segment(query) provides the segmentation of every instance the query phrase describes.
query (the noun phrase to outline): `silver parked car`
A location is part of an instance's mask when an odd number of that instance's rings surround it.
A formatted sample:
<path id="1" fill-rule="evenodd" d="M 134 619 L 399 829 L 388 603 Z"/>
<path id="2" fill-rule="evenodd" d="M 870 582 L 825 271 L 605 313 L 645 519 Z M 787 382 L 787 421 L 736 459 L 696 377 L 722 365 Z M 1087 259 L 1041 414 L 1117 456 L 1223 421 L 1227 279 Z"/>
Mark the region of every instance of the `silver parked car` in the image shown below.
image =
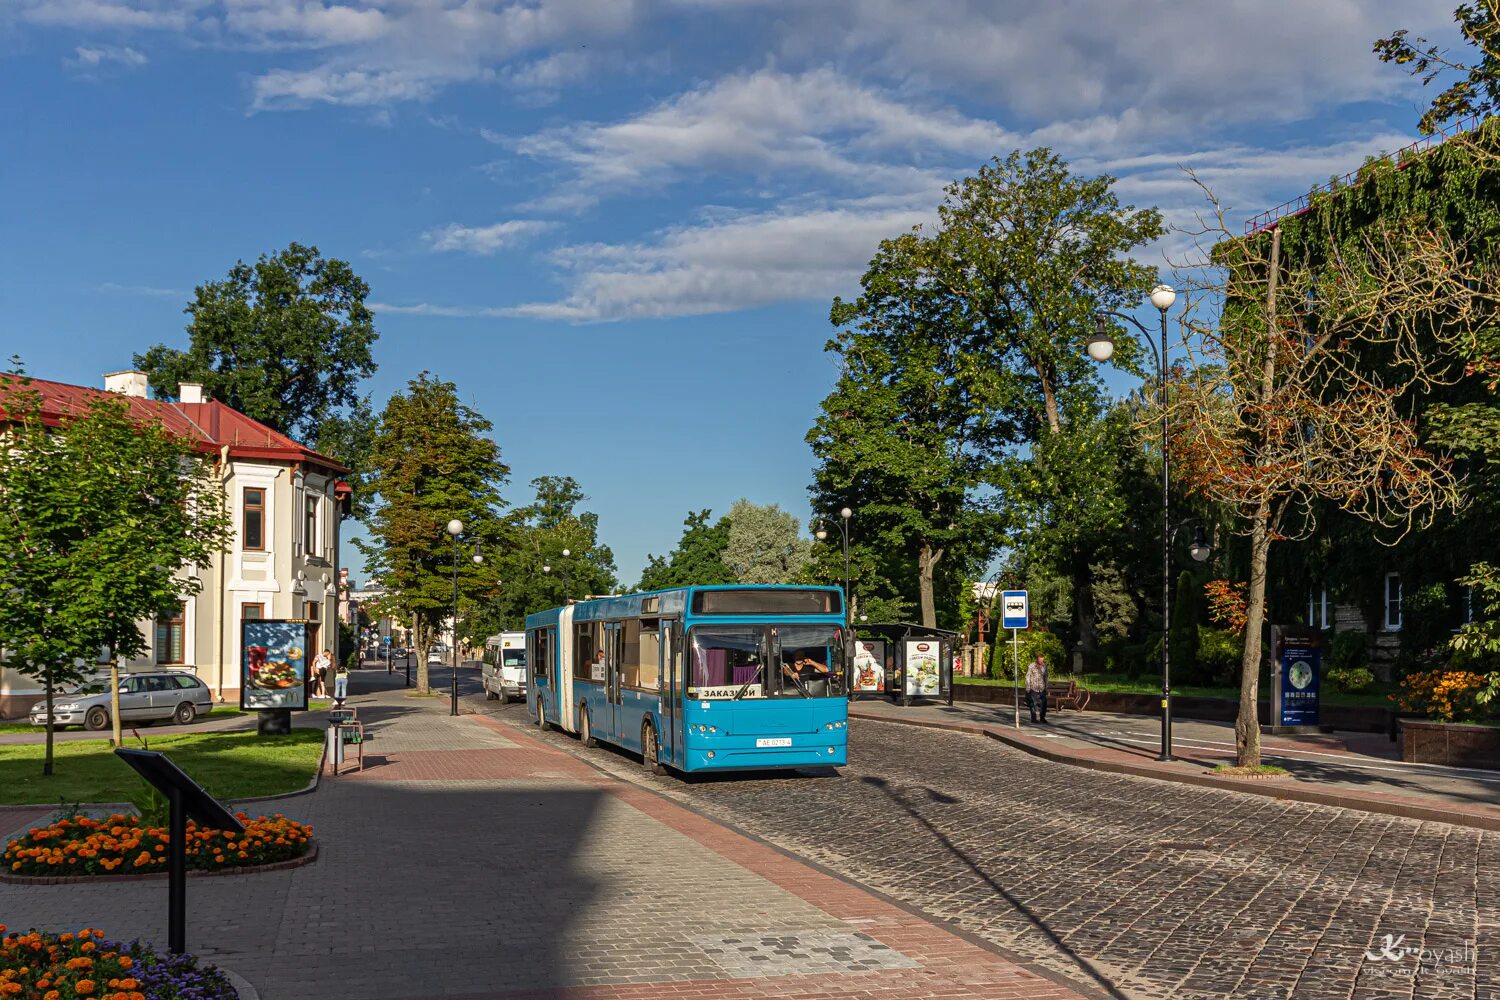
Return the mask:
<path id="1" fill-rule="evenodd" d="M 212 709 L 212 693 L 204 683 L 192 674 L 173 670 L 128 673 L 120 678 L 119 699 L 121 723 L 169 718 L 181 725 L 191 724 L 199 713 L 206 713 Z M 54 699 L 54 727 L 79 725 L 88 730 L 103 730 L 110 726 L 111 695 L 106 691 L 94 694 L 57 694 Z M 29 719 L 34 726 L 46 725 L 46 705 L 44 700 L 32 706 Z"/>

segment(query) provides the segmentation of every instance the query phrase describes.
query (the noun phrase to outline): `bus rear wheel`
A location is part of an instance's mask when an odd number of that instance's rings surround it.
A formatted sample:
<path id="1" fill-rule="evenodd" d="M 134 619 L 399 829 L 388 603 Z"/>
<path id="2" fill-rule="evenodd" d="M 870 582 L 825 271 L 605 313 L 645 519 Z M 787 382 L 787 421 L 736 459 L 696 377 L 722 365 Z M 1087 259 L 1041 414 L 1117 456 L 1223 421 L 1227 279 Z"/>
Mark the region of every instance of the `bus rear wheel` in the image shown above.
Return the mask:
<path id="1" fill-rule="evenodd" d="M 650 774 L 662 774 L 662 766 L 659 759 L 659 748 L 654 727 L 650 722 L 643 724 L 641 740 L 643 765 Z"/>
<path id="2" fill-rule="evenodd" d="M 590 748 L 597 747 L 597 741 L 592 735 L 590 718 L 586 706 L 582 711 L 579 730 L 579 739 L 583 746 Z"/>

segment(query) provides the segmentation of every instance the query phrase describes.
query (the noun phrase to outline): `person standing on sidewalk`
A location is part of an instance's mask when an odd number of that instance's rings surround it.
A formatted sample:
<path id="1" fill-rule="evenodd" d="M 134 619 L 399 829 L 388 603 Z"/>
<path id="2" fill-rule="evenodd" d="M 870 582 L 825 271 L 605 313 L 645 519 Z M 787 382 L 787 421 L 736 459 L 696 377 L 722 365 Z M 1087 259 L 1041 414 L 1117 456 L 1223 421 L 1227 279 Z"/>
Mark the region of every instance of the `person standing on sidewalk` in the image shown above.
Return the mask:
<path id="1" fill-rule="evenodd" d="M 342 705 L 346 698 L 350 673 L 347 662 L 342 662 L 337 665 L 334 681 L 334 699 L 336 704 Z"/>
<path id="2" fill-rule="evenodd" d="M 1042 653 L 1038 653 L 1032 663 L 1028 665 L 1026 676 L 1026 685 L 1027 701 L 1032 723 L 1046 724 L 1048 671 L 1046 661 Z"/>

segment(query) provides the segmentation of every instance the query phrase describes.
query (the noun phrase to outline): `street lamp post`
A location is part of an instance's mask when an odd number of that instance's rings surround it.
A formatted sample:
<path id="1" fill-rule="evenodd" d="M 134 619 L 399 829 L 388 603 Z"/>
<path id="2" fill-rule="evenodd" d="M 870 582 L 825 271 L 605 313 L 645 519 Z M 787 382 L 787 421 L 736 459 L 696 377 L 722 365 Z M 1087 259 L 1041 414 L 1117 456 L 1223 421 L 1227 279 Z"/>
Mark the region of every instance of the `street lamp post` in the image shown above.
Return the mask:
<path id="1" fill-rule="evenodd" d="M 844 566 L 844 591 L 846 606 L 849 599 L 850 577 L 849 544 L 849 528 L 853 510 L 847 506 L 840 509 L 840 526 L 843 546 Z M 826 529 L 820 528 L 815 532 L 815 537 L 820 541 L 826 540 L 828 536 Z"/>
<path id="2" fill-rule="evenodd" d="M 571 555 L 569 548 L 565 548 L 560 552 L 563 559 L 562 569 L 564 580 L 564 604 L 567 604 L 571 590 L 571 578 L 568 560 Z"/>
<path id="3" fill-rule="evenodd" d="M 1170 666 L 1171 564 L 1170 496 L 1169 491 L 1169 426 L 1167 410 L 1167 313 L 1176 300 L 1176 290 L 1164 284 L 1157 284 L 1150 293 L 1150 301 L 1159 311 L 1161 346 L 1159 351 L 1145 327 L 1131 316 L 1113 312 L 1101 312 L 1096 315 L 1096 332 L 1087 342 L 1086 349 L 1091 358 L 1099 362 L 1108 361 L 1113 355 L 1115 347 L 1106 316 L 1128 321 L 1138 329 L 1158 362 L 1158 398 L 1162 413 L 1161 441 L 1162 445 L 1162 587 L 1163 603 L 1162 648 L 1161 751 L 1157 760 L 1172 761 Z"/>
<path id="4" fill-rule="evenodd" d="M 463 531 L 463 522 L 457 519 L 448 521 L 447 530 L 453 541 L 453 605 L 451 663 L 451 706 L 450 715 L 455 717 L 459 715 L 458 699 L 458 642 L 459 590 L 458 581 L 459 559 L 459 538 Z M 476 566 L 484 561 L 477 544 L 472 558 Z"/>

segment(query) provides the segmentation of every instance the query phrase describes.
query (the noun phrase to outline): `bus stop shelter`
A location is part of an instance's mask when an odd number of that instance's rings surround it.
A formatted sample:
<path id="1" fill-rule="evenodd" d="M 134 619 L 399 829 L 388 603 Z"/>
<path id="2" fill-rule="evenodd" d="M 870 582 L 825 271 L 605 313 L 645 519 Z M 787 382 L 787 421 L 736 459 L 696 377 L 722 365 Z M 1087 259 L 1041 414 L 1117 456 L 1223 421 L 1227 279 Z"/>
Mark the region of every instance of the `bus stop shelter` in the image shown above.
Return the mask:
<path id="1" fill-rule="evenodd" d="M 851 698 L 886 696 L 906 707 L 916 701 L 944 700 L 951 705 L 953 698 L 953 656 L 958 644 L 958 633 L 911 623 L 860 623 L 855 633 L 850 683 Z"/>

